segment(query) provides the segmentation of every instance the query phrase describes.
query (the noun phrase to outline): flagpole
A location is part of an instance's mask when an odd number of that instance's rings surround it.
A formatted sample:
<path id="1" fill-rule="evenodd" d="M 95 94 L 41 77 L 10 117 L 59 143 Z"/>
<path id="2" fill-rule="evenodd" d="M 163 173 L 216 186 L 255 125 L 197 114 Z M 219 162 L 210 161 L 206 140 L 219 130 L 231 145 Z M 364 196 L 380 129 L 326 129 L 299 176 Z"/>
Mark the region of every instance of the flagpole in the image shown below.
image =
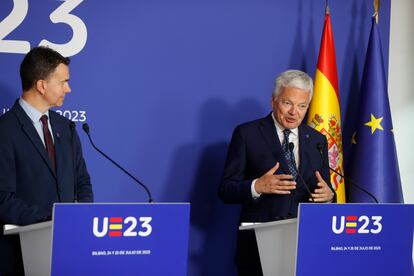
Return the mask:
<path id="1" fill-rule="evenodd" d="M 374 12 L 373 17 L 375 17 L 376 24 L 378 24 L 379 18 L 378 11 L 379 13 L 380 4 L 380 0 L 374 0 Z"/>
<path id="2" fill-rule="evenodd" d="M 325 13 L 327 15 L 331 14 L 330 13 L 328 2 L 328 0 L 326 0 L 326 4 Z"/>

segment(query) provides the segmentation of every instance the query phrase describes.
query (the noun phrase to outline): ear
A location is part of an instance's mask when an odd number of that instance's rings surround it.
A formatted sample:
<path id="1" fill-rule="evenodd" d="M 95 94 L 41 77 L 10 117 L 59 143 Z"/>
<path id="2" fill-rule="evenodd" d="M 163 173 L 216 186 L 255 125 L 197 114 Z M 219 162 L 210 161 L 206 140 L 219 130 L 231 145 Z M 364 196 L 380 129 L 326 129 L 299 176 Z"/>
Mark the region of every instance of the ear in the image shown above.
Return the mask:
<path id="1" fill-rule="evenodd" d="M 36 80 L 35 86 L 36 90 L 42 95 L 44 95 L 47 87 L 47 82 L 44 80 L 38 80 L 37 82 Z"/>
<path id="2" fill-rule="evenodd" d="M 275 101 L 276 101 L 275 95 L 274 97 L 272 94 L 271 100 L 271 104 L 272 108 L 274 108 L 276 103 Z"/>

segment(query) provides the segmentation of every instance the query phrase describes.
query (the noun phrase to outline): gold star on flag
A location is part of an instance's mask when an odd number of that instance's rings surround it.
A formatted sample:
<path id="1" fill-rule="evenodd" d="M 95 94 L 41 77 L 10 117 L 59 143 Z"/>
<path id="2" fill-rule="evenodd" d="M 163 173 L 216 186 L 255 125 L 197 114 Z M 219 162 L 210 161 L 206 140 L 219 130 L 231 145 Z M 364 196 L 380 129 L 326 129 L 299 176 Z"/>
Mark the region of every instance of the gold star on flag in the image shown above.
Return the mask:
<path id="1" fill-rule="evenodd" d="M 381 123 L 383 119 L 383 117 L 375 118 L 375 117 L 372 113 L 371 116 L 371 121 L 365 123 L 365 125 L 371 127 L 371 134 L 372 134 L 378 129 L 383 131 L 383 126 L 382 128 Z"/>

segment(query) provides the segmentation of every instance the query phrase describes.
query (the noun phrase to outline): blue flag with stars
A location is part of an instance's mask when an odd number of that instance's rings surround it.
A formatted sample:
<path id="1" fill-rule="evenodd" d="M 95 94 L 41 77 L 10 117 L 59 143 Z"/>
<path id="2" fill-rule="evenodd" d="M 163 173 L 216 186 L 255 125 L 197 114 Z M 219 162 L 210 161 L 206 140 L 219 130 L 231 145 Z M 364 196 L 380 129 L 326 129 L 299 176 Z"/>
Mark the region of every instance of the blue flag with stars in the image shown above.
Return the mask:
<path id="1" fill-rule="evenodd" d="M 403 196 L 401 187 L 399 170 L 389 103 L 386 79 L 380 38 L 375 18 L 372 18 L 372 24 L 361 85 L 361 95 L 358 113 L 357 126 L 352 138 L 351 157 L 349 169 L 349 176 L 353 181 L 373 195 L 377 199 L 379 203 L 403 203 Z M 347 202 L 375 202 L 368 194 L 362 191 L 351 184 L 347 184 Z"/>

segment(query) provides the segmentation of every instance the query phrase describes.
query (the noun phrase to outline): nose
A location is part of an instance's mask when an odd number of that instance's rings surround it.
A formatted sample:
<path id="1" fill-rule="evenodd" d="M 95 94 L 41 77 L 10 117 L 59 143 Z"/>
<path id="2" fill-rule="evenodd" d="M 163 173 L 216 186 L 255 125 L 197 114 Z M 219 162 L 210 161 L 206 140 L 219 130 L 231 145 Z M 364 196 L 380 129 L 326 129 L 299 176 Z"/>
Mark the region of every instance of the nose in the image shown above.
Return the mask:
<path id="1" fill-rule="evenodd" d="M 65 93 L 70 93 L 71 92 L 71 88 L 69 84 L 70 83 L 67 83 L 65 91 Z"/>
<path id="2" fill-rule="evenodd" d="M 293 104 L 292 104 L 291 108 L 288 110 L 289 114 L 293 114 L 292 115 L 296 113 L 297 110 L 297 106 Z"/>

